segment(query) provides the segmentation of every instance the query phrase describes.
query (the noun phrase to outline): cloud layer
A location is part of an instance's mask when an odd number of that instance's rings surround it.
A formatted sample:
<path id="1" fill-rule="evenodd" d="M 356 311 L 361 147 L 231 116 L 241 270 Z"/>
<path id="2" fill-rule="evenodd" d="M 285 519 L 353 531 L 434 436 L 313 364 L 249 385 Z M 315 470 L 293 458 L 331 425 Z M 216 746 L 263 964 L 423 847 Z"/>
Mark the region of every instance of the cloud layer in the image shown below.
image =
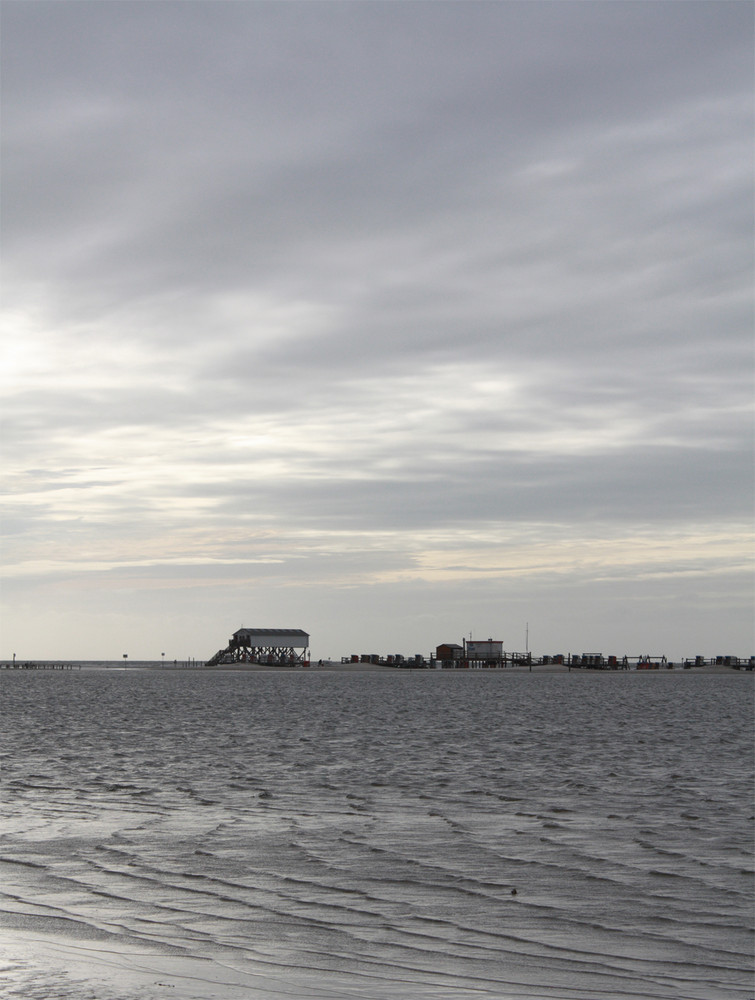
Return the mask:
<path id="1" fill-rule="evenodd" d="M 737 3 L 181 3 L 7 3 L 3 6 L 5 530 L 4 655 L 118 657 L 127 643 L 133 656 L 209 656 L 239 625 L 306 627 L 318 655 L 423 650 L 473 631 L 518 646 L 528 620 L 540 652 L 656 646 L 670 655 L 751 651 L 753 112 L 752 7 Z"/>

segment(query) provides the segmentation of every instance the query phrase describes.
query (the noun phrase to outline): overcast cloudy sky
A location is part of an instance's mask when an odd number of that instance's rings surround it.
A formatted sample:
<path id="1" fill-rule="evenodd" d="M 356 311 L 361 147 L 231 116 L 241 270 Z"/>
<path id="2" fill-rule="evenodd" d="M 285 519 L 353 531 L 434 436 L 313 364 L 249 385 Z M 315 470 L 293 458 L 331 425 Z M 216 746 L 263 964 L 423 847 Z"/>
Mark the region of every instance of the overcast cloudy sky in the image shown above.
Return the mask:
<path id="1" fill-rule="evenodd" d="M 4 564 L 2 657 L 208 658 L 241 626 L 305 628 L 316 658 L 361 652 L 429 652 L 439 642 L 494 637 L 511 649 L 532 651 L 683 654 L 752 653 L 753 4 L 737 2 L 88 2 L 3 2 Z"/>

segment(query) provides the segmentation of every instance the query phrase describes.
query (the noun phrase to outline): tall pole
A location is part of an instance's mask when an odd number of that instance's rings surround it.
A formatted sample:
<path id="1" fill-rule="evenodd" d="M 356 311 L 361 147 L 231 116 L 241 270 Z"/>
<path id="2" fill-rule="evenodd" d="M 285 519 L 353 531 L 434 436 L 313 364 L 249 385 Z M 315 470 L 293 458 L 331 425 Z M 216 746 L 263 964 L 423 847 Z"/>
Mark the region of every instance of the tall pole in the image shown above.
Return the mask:
<path id="1" fill-rule="evenodd" d="M 526 637 L 525 650 L 527 654 L 529 652 L 528 639 L 528 621 L 526 624 Z"/>

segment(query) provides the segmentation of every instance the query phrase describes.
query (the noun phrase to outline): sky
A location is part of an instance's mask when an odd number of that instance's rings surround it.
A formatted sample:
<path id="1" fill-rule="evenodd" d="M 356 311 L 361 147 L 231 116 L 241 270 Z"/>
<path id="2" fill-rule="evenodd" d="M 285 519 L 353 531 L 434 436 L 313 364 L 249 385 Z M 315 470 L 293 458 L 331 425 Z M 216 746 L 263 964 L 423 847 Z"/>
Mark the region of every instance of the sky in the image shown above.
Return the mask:
<path id="1" fill-rule="evenodd" d="M 685 656 L 753 653 L 753 4 L 740 2 L 475 2 L 185 2 L 4 0 L 2 7 L 2 315 L 2 659 L 207 659 L 240 627 L 305 628 L 315 659 L 374 653 L 428 654 L 439 643 L 495 638 L 509 651 Z"/>

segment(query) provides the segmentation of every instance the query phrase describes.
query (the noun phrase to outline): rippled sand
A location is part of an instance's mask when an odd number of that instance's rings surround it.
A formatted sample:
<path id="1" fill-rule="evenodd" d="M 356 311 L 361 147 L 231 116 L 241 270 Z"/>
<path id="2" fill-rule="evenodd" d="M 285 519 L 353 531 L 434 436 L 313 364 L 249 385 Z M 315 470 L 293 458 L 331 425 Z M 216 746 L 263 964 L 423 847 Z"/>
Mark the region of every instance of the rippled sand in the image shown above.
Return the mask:
<path id="1" fill-rule="evenodd" d="M 53 1000 L 192 1000 L 309 997 L 391 1000 L 622 998 L 626 1000 L 748 1000 L 752 991 L 752 674 L 701 675 L 690 672 L 531 674 L 527 671 L 358 671 L 97 671 L 0 674 L 0 749 L 3 771 L 0 852 L 0 958 L 5 996 Z"/>

